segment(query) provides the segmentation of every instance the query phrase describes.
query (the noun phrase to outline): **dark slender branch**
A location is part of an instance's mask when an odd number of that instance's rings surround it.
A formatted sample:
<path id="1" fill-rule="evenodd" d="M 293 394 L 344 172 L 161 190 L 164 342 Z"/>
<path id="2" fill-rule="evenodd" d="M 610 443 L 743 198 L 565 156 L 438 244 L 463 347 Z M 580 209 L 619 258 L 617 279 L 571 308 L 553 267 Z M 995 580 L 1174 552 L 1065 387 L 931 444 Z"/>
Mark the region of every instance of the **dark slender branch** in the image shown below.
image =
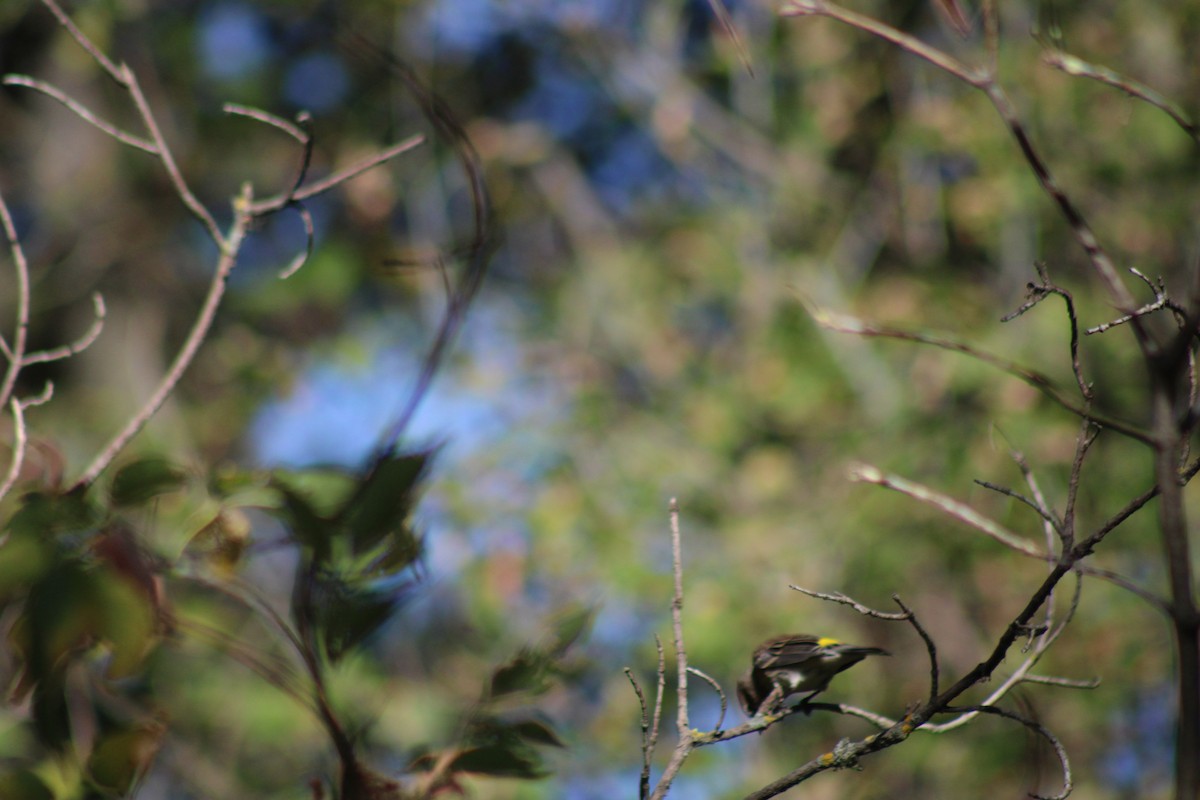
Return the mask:
<path id="1" fill-rule="evenodd" d="M 1200 143 L 1200 130 L 1177 105 L 1146 85 L 1121 75 L 1106 67 L 1092 64 L 1054 48 L 1047 51 L 1044 55 L 1044 62 L 1068 75 L 1090 79 L 1112 87 L 1143 101 L 1164 112 L 1190 137 Z"/>
<path id="2" fill-rule="evenodd" d="M 1062 523 L 1055 518 L 1049 510 L 1044 508 L 1036 501 L 1008 487 L 1003 486 L 981 479 L 974 479 L 973 483 L 985 488 L 1016 500 L 1026 505 L 1033 510 L 1048 524 L 1061 535 Z"/>
<path id="3" fill-rule="evenodd" d="M 927 701 L 932 701 L 939 692 L 940 669 L 938 661 L 936 644 L 930 635 L 921 624 L 914 613 L 906 606 L 898 595 L 893 595 L 893 600 L 903 610 L 907 622 L 914 628 L 925 644 L 930 664 L 930 692 Z"/>
<path id="4" fill-rule="evenodd" d="M 789 588 L 815 598 L 853 607 L 857 611 L 861 614 L 876 618 L 895 621 L 909 620 L 909 613 L 906 609 L 904 613 L 884 612 L 871 608 L 841 593 L 824 593 L 811 590 L 790 583 Z"/>
<path id="5" fill-rule="evenodd" d="M 1059 739 L 1040 723 L 1008 710 L 992 706 L 968 706 L 966 707 L 948 707 L 941 713 L 960 713 L 975 712 L 997 716 L 1018 722 L 1045 739 L 1055 751 L 1063 771 L 1063 786 L 1060 793 L 1049 796 L 1031 793 L 1030 796 L 1039 800 L 1064 800 L 1073 792 L 1072 776 L 1069 759 L 1065 748 Z"/>
<path id="6" fill-rule="evenodd" d="M 653 753 L 656 748 L 661 729 L 662 713 L 665 696 L 666 674 L 665 651 L 660 638 L 656 633 L 655 638 L 657 657 L 655 702 L 649 744 L 649 753 Z"/>
<path id="7" fill-rule="evenodd" d="M 1138 441 L 1148 444 L 1152 443 L 1151 435 L 1132 423 L 1093 414 L 1085 407 L 1078 406 L 1046 376 L 1009 360 L 981 351 L 963 343 L 917 332 L 872 325 L 856 318 L 836 313 L 807 304 L 811 315 L 818 324 L 830 330 L 866 337 L 884 338 L 929 345 L 942 349 L 963 354 L 994 367 L 1030 385 L 1069 412 Z"/>
<path id="8" fill-rule="evenodd" d="M 1063 523 L 1060 533 L 1063 551 L 1069 550 L 1074 543 L 1075 533 L 1075 514 L 1082 468 L 1087 453 L 1098 436 L 1099 432 L 1087 419 L 1080 421 L 1081 429 L 1077 439 L 1075 451 L 1069 476 L 1065 509 L 1063 517 Z"/>
<path id="9" fill-rule="evenodd" d="M 1070 336 L 1070 350 L 1073 372 L 1081 395 L 1085 401 L 1090 401 L 1094 395 L 1090 383 L 1086 381 L 1083 375 L 1079 351 L 1079 327 L 1072 295 L 1069 291 L 1049 282 L 1045 265 L 1039 262 L 1036 266 L 1041 280 L 1040 284 L 1027 283 L 1027 288 L 1029 299 L 1017 310 L 1001 318 L 1001 322 L 1007 322 L 1023 314 L 1047 296 L 1056 295 L 1063 298 L 1068 316 Z"/>
<path id="10" fill-rule="evenodd" d="M 646 698 L 635 676 L 628 666 L 623 670 L 631 684 L 638 699 L 641 711 L 642 767 L 639 778 L 639 800 L 647 800 L 649 792 L 650 766 L 651 751 L 648 745 L 649 733 L 649 719 Z"/>

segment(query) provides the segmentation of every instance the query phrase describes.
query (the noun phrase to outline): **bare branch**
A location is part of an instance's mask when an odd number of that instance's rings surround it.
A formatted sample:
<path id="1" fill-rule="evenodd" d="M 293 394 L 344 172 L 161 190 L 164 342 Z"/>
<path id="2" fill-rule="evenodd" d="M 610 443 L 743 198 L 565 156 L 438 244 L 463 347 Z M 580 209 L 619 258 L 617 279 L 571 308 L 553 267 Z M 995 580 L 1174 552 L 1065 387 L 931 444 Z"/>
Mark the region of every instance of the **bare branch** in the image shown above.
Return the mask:
<path id="1" fill-rule="evenodd" d="M 90 485 L 134 436 L 139 432 L 163 404 L 193 360 L 212 325 L 225 290 L 228 277 L 233 268 L 250 219 L 244 210 L 249 203 L 248 185 L 235 205 L 235 219 L 227 240 L 223 240 L 222 250 L 206 297 L 194 323 L 177 355 L 155 390 L 143 406 L 98 454 L 75 483 L 74 488 Z"/>
<path id="2" fill-rule="evenodd" d="M 60 8 L 55 0 L 40 0 L 56 18 L 59 23 L 75 40 L 102 68 L 111 78 L 123 87 L 128 88 L 126 81 L 127 73 L 118 67 L 109 59 L 102 52 L 74 23 L 68 15 Z"/>
<path id="3" fill-rule="evenodd" d="M 868 607 L 839 592 L 831 593 L 821 593 L 795 585 L 789 585 L 789 588 L 815 598 L 850 606 L 863 615 L 892 621 L 906 620 L 910 617 L 907 612 L 903 613 L 885 612 Z"/>
<path id="4" fill-rule="evenodd" d="M 4 198 L 0 194 L 0 224 L 8 241 L 16 278 L 15 328 L 11 344 L 5 342 L 4 352 L 9 360 L 2 380 L 0 378 L 0 406 L 9 404 L 18 375 L 24 364 L 30 309 L 30 296 L 28 263 L 16 231 L 10 211 Z"/>
<path id="5" fill-rule="evenodd" d="M 5 497 L 15 484 L 23 464 L 27 443 L 27 434 L 22 405 L 15 396 L 9 403 L 9 408 L 13 421 L 13 443 L 10 449 L 10 460 L 9 467 L 0 486 L 0 498 Z"/>
<path id="6" fill-rule="evenodd" d="M 1042 507 L 1040 503 L 1019 493 L 1012 489 L 981 479 L 973 479 L 975 484 L 1023 503 L 1032 509 L 1049 525 L 1056 531 L 1061 530 L 1061 523 L 1053 517 L 1050 511 Z"/>
<path id="7" fill-rule="evenodd" d="M 224 252 L 230 248 L 230 243 L 221 233 L 213 216 L 203 204 L 195 197 L 183 176 L 165 139 L 136 77 L 127 65 L 121 64 L 120 73 L 142 120 L 156 147 L 158 157 L 166 170 L 175 191 L 185 206 L 202 224 L 215 244 Z"/>
<path id="8" fill-rule="evenodd" d="M 1145 102 L 1167 114 L 1189 136 L 1200 143 L 1200 130 L 1187 116 L 1180 107 L 1146 85 L 1121 75 L 1106 67 L 1090 63 L 1055 48 L 1047 51 L 1044 55 L 1044 62 L 1068 75 L 1094 80 L 1117 89 Z"/>
<path id="9" fill-rule="evenodd" d="M 32 364 L 56 361 L 76 355 L 87 349 L 99 336 L 103 329 L 106 317 L 106 308 L 102 295 L 98 292 L 93 294 L 93 320 L 87 331 L 74 341 L 58 348 L 31 353 L 24 358 L 22 364 L 26 366 Z"/>
<path id="10" fill-rule="evenodd" d="M 989 79 L 986 73 L 971 68 L 942 51 L 932 47 L 913 37 L 874 19 L 820 0 L 791 0 L 782 6 L 780 13 L 783 17 L 822 16 L 834 19 L 894 44 L 974 86 L 980 87 Z"/>
<path id="11" fill-rule="evenodd" d="M 649 752 L 652 753 L 656 749 L 658 737 L 661 731 L 661 722 L 665 691 L 666 670 L 665 653 L 660 637 L 656 633 L 655 640 L 657 655 L 655 703 L 649 745 Z"/>
<path id="12" fill-rule="evenodd" d="M 820 0 L 789 0 L 780 11 L 783 16 L 823 16 L 836 20 L 895 45 L 924 60 L 985 93 L 1009 130 L 1043 190 L 1058 207 L 1078 243 L 1086 253 L 1095 271 L 1105 285 L 1116 307 L 1127 314 L 1135 307 L 1133 297 L 1122 281 L 1112 261 L 1079 210 L 1060 187 L 1026 132 L 1009 97 L 995 81 L 995 75 L 990 71 L 969 68 L 948 54 L 877 20 Z M 1140 345 L 1148 351 L 1156 346 L 1135 317 L 1134 324 Z"/>
<path id="13" fill-rule="evenodd" d="M 299 188 L 290 194 L 293 200 L 304 200 L 330 190 L 340 184 L 417 147 L 425 141 L 422 135 L 415 135 L 404 140 L 314 183 Z M 256 216 L 272 211 L 281 206 L 281 201 L 287 198 L 287 193 L 251 203 L 247 211 Z"/>
<path id="14" fill-rule="evenodd" d="M 936 644 L 930 635 L 921 624 L 914 613 L 903 602 L 898 594 L 893 595 L 893 599 L 901 608 L 909 624 L 914 628 L 925 644 L 930 663 L 930 692 L 928 701 L 932 702 L 939 692 L 939 684 L 940 670 L 938 661 Z"/>
<path id="15" fill-rule="evenodd" d="M 1024 682 L 1056 686 L 1067 688 L 1086 689 L 1093 689 L 1098 687 L 1101 682 L 1099 678 L 1084 680 L 1070 679 L 1054 676 L 1046 676 L 1031 674 L 1026 674 L 1023 679 Z"/>
<path id="16" fill-rule="evenodd" d="M 672 617 L 677 668 L 677 724 L 678 741 L 670 759 L 651 796 L 652 800 L 659 800 L 665 796 L 677 774 L 693 748 L 693 741 L 688 712 L 687 679 L 688 672 L 686 648 L 684 644 L 682 624 L 683 588 L 682 553 L 678 501 L 673 497 L 669 504 L 670 525 L 672 541 L 674 588 L 672 607 Z"/>
<path id="17" fill-rule="evenodd" d="M 632 686 L 638 699 L 641 710 L 642 756 L 642 768 L 639 779 L 639 800 L 644 800 L 648 799 L 649 787 L 651 751 L 648 745 L 649 735 L 649 722 L 648 709 L 645 696 L 635 676 L 629 667 L 625 667 L 624 671 Z"/>
<path id="18" fill-rule="evenodd" d="M 1072 792 L 1072 777 L 1069 759 L 1064 746 L 1047 728 L 1034 720 L 1028 719 L 1011 711 L 993 706 L 973 706 L 964 708 L 954 708 L 948 707 L 946 711 L 951 712 L 984 713 L 1003 717 L 1020 723 L 1044 738 L 1053 748 L 1060 762 L 1063 772 L 1063 788 L 1058 794 L 1047 796 L 1035 794 L 1030 795 L 1038 800 L 1065 800 Z"/>
<path id="19" fill-rule="evenodd" d="M 963 343 L 922 333 L 872 325 L 860 319 L 830 311 L 804 302 L 816 322 L 827 329 L 859 336 L 885 338 L 920 343 L 963 354 L 994 367 L 1030 385 L 1071 413 L 1144 443 L 1152 444 L 1150 435 L 1135 425 L 1123 421 L 1094 414 L 1087 408 L 1077 406 L 1049 377 L 1011 361 L 976 349 Z"/>
<path id="20" fill-rule="evenodd" d="M 1093 396 L 1092 386 L 1084 379 L 1079 352 L 1079 327 L 1073 297 L 1069 291 L 1049 282 L 1045 265 L 1038 262 L 1037 267 L 1041 280 L 1040 284 L 1027 283 L 1028 301 L 1017 310 L 1001 318 L 1001 322 L 1007 322 L 1021 315 L 1049 295 L 1056 295 L 1063 298 L 1068 316 L 1070 336 L 1070 351 L 1072 363 L 1072 370 L 1081 394 L 1085 401 L 1091 400 Z"/>
<path id="21" fill-rule="evenodd" d="M 311 257 L 314 246 L 314 226 L 311 214 L 305 206 L 297 201 L 290 205 L 299 214 L 304 225 L 306 237 L 306 246 L 304 251 L 296 255 L 286 268 L 282 270 L 278 276 L 280 280 L 285 280 L 295 274 Z"/>
<path id="22" fill-rule="evenodd" d="M 1030 542 L 980 514 L 969 506 L 927 487 L 894 475 L 886 475 L 876 467 L 860 464 L 851 468 L 850 479 L 874 484 L 895 490 L 936 508 L 978 530 L 1011 549 L 1031 557 L 1044 559 L 1047 555 Z"/>
<path id="23" fill-rule="evenodd" d="M 1099 433 L 1098 429 L 1085 419 L 1080 422 L 1081 428 L 1077 439 L 1075 451 L 1069 476 L 1065 509 L 1060 533 L 1063 551 L 1069 550 L 1073 546 L 1075 535 L 1076 504 L 1079 492 L 1079 486 L 1083 464 L 1090 447 L 1095 441 Z"/>
<path id="24" fill-rule="evenodd" d="M 718 682 L 706 673 L 692 666 L 687 666 L 690 673 L 699 677 L 708 683 L 718 695 L 720 702 L 720 713 L 715 729 L 720 730 L 722 726 L 727 710 L 727 697 Z"/>
<path id="25" fill-rule="evenodd" d="M 755 73 L 748 51 L 744 45 L 732 20 L 723 0 L 709 0 L 709 5 L 716 19 L 730 39 L 744 68 L 749 76 L 754 77 Z"/>
<path id="26" fill-rule="evenodd" d="M 250 118 L 279 129 L 298 141 L 302 145 L 307 145 L 310 139 L 307 133 L 297 125 L 283 118 L 261 109 L 232 102 L 223 104 L 222 109 L 225 113 Z M 307 116 L 304 111 L 302 115 Z"/>
<path id="27" fill-rule="evenodd" d="M 159 151 L 155 144 L 151 141 L 124 131 L 102 119 L 84 105 L 53 85 L 36 79 L 30 76 L 18 74 L 9 74 L 4 77 L 3 83 L 7 85 L 22 86 L 35 90 L 52 98 L 66 107 L 86 122 L 124 144 L 157 156 Z"/>

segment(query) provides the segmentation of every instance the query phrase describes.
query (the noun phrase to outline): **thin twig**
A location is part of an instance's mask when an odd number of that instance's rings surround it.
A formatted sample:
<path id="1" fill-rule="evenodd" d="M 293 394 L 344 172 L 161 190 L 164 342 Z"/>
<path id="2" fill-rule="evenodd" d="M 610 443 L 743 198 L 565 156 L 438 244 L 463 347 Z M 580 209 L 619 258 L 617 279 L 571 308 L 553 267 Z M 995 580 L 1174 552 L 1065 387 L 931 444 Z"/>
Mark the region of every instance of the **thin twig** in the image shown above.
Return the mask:
<path id="1" fill-rule="evenodd" d="M 307 207 L 296 201 L 290 205 L 299 215 L 304 226 L 306 237 L 306 243 L 305 250 L 294 257 L 287 267 L 282 270 L 278 276 L 280 280 L 284 280 L 294 275 L 311 257 L 314 247 L 315 230 L 312 217 Z"/>
<path id="2" fill-rule="evenodd" d="M 1090 63 L 1056 49 L 1050 49 L 1044 55 L 1044 62 L 1068 75 L 1095 80 L 1143 101 L 1167 114 L 1185 133 L 1196 141 L 1200 141 L 1200 129 L 1186 115 L 1179 106 L 1168 100 L 1162 95 L 1144 84 L 1123 76 L 1108 68 Z"/>
<path id="3" fill-rule="evenodd" d="M 24 366 L 39 363 L 51 362 L 74 356 L 86 350 L 99 336 L 103 329 L 106 317 L 106 307 L 101 293 L 97 292 L 93 294 L 93 320 L 87 331 L 74 341 L 60 347 L 28 354 L 22 361 Z"/>
<path id="4" fill-rule="evenodd" d="M 1038 262 L 1037 267 L 1041 280 L 1041 284 L 1027 283 L 1027 288 L 1029 299 L 1017 310 L 1001 318 L 1001 322 L 1007 322 L 1024 313 L 1046 297 L 1053 294 L 1063 298 L 1068 316 L 1070 336 L 1069 346 L 1072 364 L 1072 370 L 1081 394 L 1085 401 L 1090 401 L 1094 395 L 1091 384 L 1084 379 L 1079 350 L 1079 327 L 1072 294 L 1067 290 L 1049 282 L 1045 264 Z"/>
<path id="5" fill-rule="evenodd" d="M 970 707 L 948 707 L 944 710 L 951 713 L 962 712 L 973 712 L 1000 716 L 1020 723 L 1044 738 L 1053 748 L 1060 762 L 1063 772 L 1063 787 L 1061 792 L 1055 795 L 1042 795 L 1031 793 L 1030 796 L 1039 800 L 1065 800 L 1072 792 L 1072 777 L 1069 759 L 1065 748 L 1057 737 L 1052 734 L 1047 728 L 1038 722 L 1024 717 L 1011 711 L 993 706 L 972 706 Z"/>
<path id="6" fill-rule="evenodd" d="M 898 594 L 894 594 L 893 599 L 903 611 L 907 621 L 911 624 L 925 644 L 930 663 L 930 688 L 929 701 L 933 700 L 939 693 L 940 670 L 938 661 L 936 644 L 930 635 L 921 624 L 913 611 L 906 606 Z"/>
<path id="7" fill-rule="evenodd" d="M 189 211 L 201 222 L 212 240 L 224 254 L 231 246 L 231 241 L 223 237 L 216 222 L 211 213 L 193 194 L 178 166 L 135 75 L 126 65 L 122 63 L 120 71 L 134 104 L 156 147 L 157 155 L 167 172 L 176 193 Z"/>
<path id="8" fill-rule="evenodd" d="M 991 71 L 970 68 L 946 53 L 879 21 L 821 0 L 789 0 L 780 11 L 783 16 L 806 16 L 817 15 L 834 19 L 897 46 L 985 93 L 1009 130 L 1043 190 L 1058 207 L 1118 309 L 1127 313 L 1136 306 L 1133 297 L 1122 281 L 1114 264 L 1078 208 L 1060 187 L 1026 132 L 1009 97 L 997 83 Z M 1140 345 L 1148 351 L 1156 346 L 1135 317 L 1133 321 Z"/>
<path id="9" fill-rule="evenodd" d="M 975 86 L 981 86 L 988 78 L 987 73 L 971 68 L 944 52 L 928 45 L 918 39 L 864 15 L 818 0 L 791 0 L 782 6 L 780 13 L 782 17 L 821 16 L 832 18 L 892 43 Z"/>
<path id="10" fill-rule="evenodd" d="M 998 78 L 999 64 L 999 45 L 1000 35 L 998 15 L 995 6 L 995 0 L 983 0 L 982 11 L 985 47 L 987 52 L 988 72 L 993 80 Z"/>
<path id="11" fill-rule="evenodd" d="M 15 319 L 12 344 L 6 344 L 5 351 L 8 361 L 3 378 L 0 382 L 0 406 L 7 405 L 12 395 L 18 375 L 24 365 L 30 310 L 30 289 L 28 264 L 6 201 L 0 193 L 0 224 L 8 241 L 13 263 L 16 281 Z"/>
<path id="12" fill-rule="evenodd" d="M 402 141 L 311 184 L 299 188 L 290 195 L 296 200 L 304 200 L 330 190 L 338 185 L 421 145 L 426 139 L 421 135 L 415 135 Z M 256 216 L 276 209 L 289 196 L 285 193 L 253 202 L 249 206 L 247 211 Z"/>
<path id="13" fill-rule="evenodd" d="M 679 521 L 679 507 L 677 499 L 671 498 L 669 505 L 669 512 L 673 559 L 674 591 L 672 603 L 672 619 L 677 669 L 677 718 L 676 722 L 678 741 L 670 759 L 651 797 L 655 800 L 665 797 L 675 777 L 690 753 L 693 743 L 689 719 L 687 689 L 688 679 L 687 655 L 683 637 L 682 617 L 683 601 L 683 577 L 681 537 Z"/>
<path id="14" fill-rule="evenodd" d="M 752 78 L 756 75 L 749 54 L 740 37 L 723 0 L 709 0 L 709 4 L 718 22 L 729 37 L 747 74 Z"/>
<path id="15" fill-rule="evenodd" d="M 897 621 L 909 619 L 907 613 L 883 612 L 864 605 L 846 595 L 839 592 L 831 593 L 824 593 L 811 590 L 795 585 L 790 584 L 789 588 L 815 598 L 850 606 L 863 615 L 881 619 Z"/>
<path id="16" fill-rule="evenodd" d="M 1087 680 L 1071 679 L 1055 676 L 1045 676 L 1032 674 L 1028 674 L 1023 677 L 1023 682 L 1056 686 L 1065 688 L 1086 689 L 1093 689 L 1098 688 L 1101 683 L 1101 679 L 1097 678 Z"/>
<path id="17" fill-rule="evenodd" d="M 645 696 L 635 676 L 629 667 L 625 667 L 624 671 L 638 699 L 641 711 L 642 763 L 642 767 L 639 778 L 639 800 L 647 800 L 649 792 L 650 764 L 651 752 L 648 746 L 649 724 L 648 709 Z"/>
<path id="18" fill-rule="evenodd" d="M 969 506 L 927 487 L 894 475 L 886 475 L 876 467 L 860 464 L 851 468 L 850 480 L 870 483 L 892 489 L 935 507 L 985 534 L 1008 547 L 1027 556 L 1043 559 L 1046 555 L 1033 544 L 979 513 Z"/>
<path id="19" fill-rule="evenodd" d="M 299 126 L 283 118 L 261 109 L 236 103 L 229 102 L 222 105 L 222 110 L 228 114 L 247 117 L 277 128 L 283 131 L 303 145 L 307 143 L 309 137 Z"/>
<path id="20" fill-rule="evenodd" d="M 1085 419 L 1080 422 L 1081 429 L 1078 435 L 1067 488 L 1066 504 L 1063 516 L 1063 523 L 1060 533 L 1063 551 L 1069 550 L 1073 546 L 1075 534 L 1076 507 L 1083 464 L 1089 450 L 1099 434 L 1098 429 Z"/>
<path id="21" fill-rule="evenodd" d="M 816 323 L 829 330 L 860 336 L 909 341 L 963 354 L 994 367 L 1030 385 L 1069 412 L 1146 444 L 1152 444 L 1150 434 L 1133 424 L 1117 419 L 1096 415 L 1086 408 L 1078 406 L 1045 375 L 1014 362 L 979 350 L 963 343 L 917 332 L 873 325 L 857 318 L 830 311 L 807 302 L 802 299 Z"/>
<path id="22" fill-rule="evenodd" d="M 235 219 L 221 252 L 207 295 L 183 345 L 155 390 L 143 406 L 97 455 L 74 484 L 74 488 L 89 486 L 134 436 L 141 430 L 167 399 L 192 361 L 211 328 L 225 290 L 228 277 L 234 266 L 250 218 L 243 210 L 249 199 L 249 187 L 247 186 L 239 203 L 235 203 Z"/>
<path id="23" fill-rule="evenodd" d="M 655 638 L 657 656 L 656 679 L 656 689 L 655 700 L 649 744 L 649 750 L 652 754 L 656 748 L 661 729 L 662 714 L 665 696 L 666 678 L 666 672 L 665 651 L 660 637 L 656 633 Z"/>
<path id="24" fill-rule="evenodd" d="M 0 483 L 0 498 L 5 497 L 15 484 L 22 468 L 27 442 L 27 434 L 22 405 L 18 398 L 14 397 L 9 404 L 10 411 L 13 421 L 13 443 L 10 449 L 10 464 L 2 483 Z"/>
<path id="25" fill-rule="evenodd" d="M 706 673 L 693 666 L 687 666 L 690 673 L 699 677 L 708 683 L 718 695 L 720 702 L 720 714 L 715 729 L 719 731 L 722 727 L 727 710 L 727 698 L 719 683 L 713 678 Z"/>
<path id="26" fill-rule="evenodd" d="M 1060 530 L 1062 524 L 1046 509 L 1042 508 L 1038 502 L 1008 487 L 1002 486 L 986 480 L 974 479 L 973 483 L 982 487 L 1019 501 L 1035 511 L 1042 519 L 1056 531 Z"/>
<path id="27" fill-rule="evenodd" d="M 60 8 L 55 0 L 40 0 L 48 8 L 60 24 L 90 56 L 94 59 L 111 78 L 123 87 L 128 88 L 126 81 L 128 73 L 118 67 L 78 28 L 67 14 Z"/>
<path id="28" fill-rule="evenodd" d="M 4 77 L 3 83 L 7 85 L 22 86 L 32 89 L 48 96 L 60 103 L 86 122 L 124 144 L 157 156 L 159 151 L 152 141 L 124 131 L 101 118 L 81 103 L 53 85 L 26 75 L 18 74 L 9 74 Z"/>

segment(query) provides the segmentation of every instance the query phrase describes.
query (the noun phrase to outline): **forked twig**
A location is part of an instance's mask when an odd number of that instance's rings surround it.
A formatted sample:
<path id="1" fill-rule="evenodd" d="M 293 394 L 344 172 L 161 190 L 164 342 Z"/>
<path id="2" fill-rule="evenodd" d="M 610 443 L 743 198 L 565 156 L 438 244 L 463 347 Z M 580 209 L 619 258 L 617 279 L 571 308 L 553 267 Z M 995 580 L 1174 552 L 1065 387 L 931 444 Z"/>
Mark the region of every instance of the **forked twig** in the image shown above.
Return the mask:
<path id="1" fill-rule="evenodd" d="M 1143 101 L 1167 114 L 1188 136 L 1200 142 L 1200 130 L 1187 116 L 1180 107 L 1146 85 L 1117 73 L 1109 68 L 1087 62 L 1077 57 L 1066 53 L 1056 48 L 1051 48 L 1044 55 L 1044 62 L 1068 75 L 1090 79 L 1112 87 Z"/>
<path id="2" fill-rule="evenodd" d="M 699 677 L 710 685 L 718 695 L 720 704 L 720 711 L 718 720 L 715 726 L 716 731 L 722 728 L 728 705 L 726 696 L 720 684 L 713 678 L 706 673 L 693 666 L 687 666 L 690 673 Z"/>
<path id="3" fill-rule="evenodd" d="M 895 490 L 939 509 L 1019 553 L 1043 560 L 1046 554 L 1035 545 L 979 513 L 969 506 L 932 489 L 895 475 L 886 474 L 872 465 L 860 464 L 851 468 L 850 479 L 873 484 Z"/>
<path id="4" fill-rule="evenodd" d="M 1078 406 L 1046 375 L 1011 361 L 980 350 L 964 343 L 919 332 L 874 325 L 854 317 L 824 309 L 807 302 L 802 299 L 816 323 L 829 330 L 866 337 L 874 337 L 919 343 L 962 354 L 998 369 L 1028 384 L 1069 412 L 1143 443 L 1152 444 L 1152 438 L 1148 433 L 1132 423 L 1095 414 L 1086 406 Z"/>

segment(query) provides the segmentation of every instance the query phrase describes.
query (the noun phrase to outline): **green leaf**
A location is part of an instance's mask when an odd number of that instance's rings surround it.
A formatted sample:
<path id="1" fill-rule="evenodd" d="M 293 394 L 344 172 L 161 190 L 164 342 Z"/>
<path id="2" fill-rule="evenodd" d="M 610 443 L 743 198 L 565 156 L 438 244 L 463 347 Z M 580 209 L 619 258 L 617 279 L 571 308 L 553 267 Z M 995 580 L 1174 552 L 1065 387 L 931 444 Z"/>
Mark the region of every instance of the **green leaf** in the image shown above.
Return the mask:
<path id="1" fill-rule="evenodd" d="M 45 539 L 33 533 L 15 530 L 11 532 L 0 547 L 0 605 L 12 599 L 43 574 L 51 565 L 54 554 L 53 549 Z"/>
<path id="2" fill-rule="evenodd" d="M 88 761 L 87 771 L 92 783 L 107 793 L 123 796 L 128 793 L 139 776 L 144 773 L 156 754 L 165 728 L 160 723 L 152 722 L 140 726 L 116 730 L 107 734 L 98 741 Z"/>
<path id="3" fill-rule="evenodd" d="M 191 558 L 201 559 L 223 577 L 232 577 L 251 541 L 252 525 L 243 510 L 236 508 L 222 508 L 213 518 L 191 537 L 183 550 Z"/>
<path id="4" fill-rule="evenodd" d="M 521 691 L 536 692 L 544 691 L 548 684 L 547 676 L 549 660 L 545 654 L 532 649 L 526 648 L 521 651 L 511 660 L 493 671 L 489 691 L 489 697 L 495 698 Z"/>
<path id="5" fill-rule="evenodd" d="M 106 574 L 97 577 L 94 587 L 95 601 L 100 618 L 96 634 L 110 647 L 111 655 L 107 672 L 110 678 L 128 677 L 138 670 L 158 640 L 158 611 L 149 597 L 126 580 L 113 575 Z"/>
<path id="6" fill-rule="evenodd" d="M 25 495 L 21 507 L 13 516 L 7 525 L 10 530 L 34 535 L 40 538 L 66 533 L 74 533 L 94 527 L 100 519 L 94 508 L 87 500 L 83 492 L 76 491 L 63 494 L 36 492 Z"/>
<path id="7" fill-rule="evenodd" d="M 391 456 L 379 463 L 371 473 L 367 475 L 340 515 L 355 554 L 367 553 L 375 548 L 386 538 L 396 539 L 398 552 L 419 552 L 419 545 L 408 523 L 417 493 L 431 460 L 430 451 L 413 454 Z"/>
<path id="8" fill-rule="evenodd" d="M 54 800 L 54 794 L 38 776 L 31 769 L 15 769 L 8 772 L 0 773 L 0 796 L 9 800 Z"/>
<path id="9" fill-rule="evenodd" d="M 504 777 L 529 778 L 542 777 L 547 773 L 542 758 L 534 745 L 562 746 L 561 742 L 547 725 L 529 718 L 511 720 L 496 716 L 483 714 L 471 718 L 465 739 L 468 749 L 453 762 L 453 770 Z"/>
<path id="10" fill-rule="evenodd" d="M 581 607 L 564 611 L 555 622 L 552 641 L 547 647 L 548 652 L 557 657 L 563 656 L 568 648 L 587 632 L 594 618 L 594 609 L 589 607 Z"/>
<path id="11" fill-rule="evenodd" d="M 329 560 L 331 552 L 331 532 L 333 528 L 333 522 L 319 514 L 307 498 L 284 485 L 277 486 L 283 498 L 283 504 L 276 513 L 299 543 L 308 549 L 314 562 L 320 564 Z"/>
<path id="12" fill-rule="evenodd" d="M 139 505 L 155 497 L 180 489 L 186 482 L 187 472 L 169 460 L 159 457 L 150 457 L 128 463 L 119 469 L 113 479 L 110 489 L 110 496 L 115 506 Z"/>
<path id="13" fill-rule="evenodd" d="M 513 724 L 514 733 L 531 744 L 563 748 L 566 746 L 550 725 L 538 720 L 528 719 Z"/>
<path id="14" fill-rule="evenodd" d="M 310 595 L 314 621 L 322 637 L 326 654 L 334 663 L 380 628 L 391 616 L 402 595 L 402 590 L 386 590 L 378 586 L 356 585 L 337 576 L 321 575 L 314 579 L 315 585 Z"/>
<path id="15" fill-rule="evenodd" d="M 541 759 L 533 749 L 523 745 L 514 746 L 500 744 L 469 749 L 454 759 L 451 769 L 458 772 L 467 772 L 498 777 L 506 777 L 526 779 L 542 778 L 548 773 Z"/>

